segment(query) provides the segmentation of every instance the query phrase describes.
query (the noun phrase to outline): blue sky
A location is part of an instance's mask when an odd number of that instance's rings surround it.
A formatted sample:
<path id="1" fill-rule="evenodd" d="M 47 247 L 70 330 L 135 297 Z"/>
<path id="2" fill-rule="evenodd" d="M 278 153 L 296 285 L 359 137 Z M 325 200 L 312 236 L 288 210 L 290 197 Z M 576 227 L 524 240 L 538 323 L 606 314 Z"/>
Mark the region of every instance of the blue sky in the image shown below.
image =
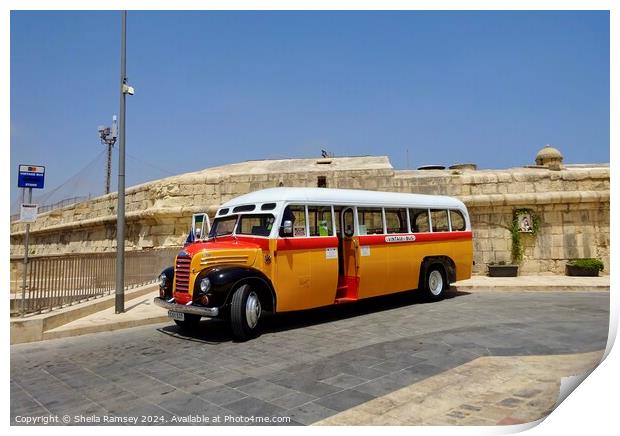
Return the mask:
<path id="1" fill-rule="evenodd" d="M 222 164 L 244 160 L 293 157 L 318 157 L 322 147 L 338 155 L 388 155 L 395 168 L 405 169 L 408 148 L 410 169 L 425 164 L 477 163 L 481 168 L 500 168 L 532 164 L 536 151 L 549 142 L 563 152 L 566 163 L 609 162 L 609 15 L 607 11 L 548 12 L 128 12 L 128 76 L 137 93 L 127 101 L 127 185 Z M 103 191 L 104 165 L 96 126 L 109 123 L 118 110 L 120 19 L 119 12 L 11 12 L 11 195 L 15 202 L 17 164 L 22 163 L 47 165 L 46 194 L 82 169 L 87 168 L 51 198 L 55 201 L 75 195 L 99 194 Z"/>

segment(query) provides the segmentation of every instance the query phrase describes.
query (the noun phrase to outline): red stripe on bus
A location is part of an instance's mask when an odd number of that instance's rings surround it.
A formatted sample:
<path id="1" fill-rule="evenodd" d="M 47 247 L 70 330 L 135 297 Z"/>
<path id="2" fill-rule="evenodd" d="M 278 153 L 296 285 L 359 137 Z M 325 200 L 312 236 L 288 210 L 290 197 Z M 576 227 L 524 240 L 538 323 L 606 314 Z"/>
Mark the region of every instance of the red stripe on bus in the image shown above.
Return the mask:
<path id="1" fill-rule="evenodd" d="M 337 248 L 338 244 L 337 237 L 299 237 L 295 238 L 286 238 L 277 240 L 277 250 L 299 250 L 308 249 L 331 248 Z"/>
<path id="2" fill-rule="evenodd" d="M 472 231 L 462 231 L 458 232 L 446 232 L 424 233 L 402 234 L 390 234 L 368 235 L 359 236 L 359 241 L 360 245 L 371 245 L 396 244 L 420 242 L 435 242 L 455 240 L 466 239 L 471 239 L 472 235 Z M 406 240 L 387 242 L 385 238 L 394 237 L 410 237 L 415 236 L 415 240 Z"/>

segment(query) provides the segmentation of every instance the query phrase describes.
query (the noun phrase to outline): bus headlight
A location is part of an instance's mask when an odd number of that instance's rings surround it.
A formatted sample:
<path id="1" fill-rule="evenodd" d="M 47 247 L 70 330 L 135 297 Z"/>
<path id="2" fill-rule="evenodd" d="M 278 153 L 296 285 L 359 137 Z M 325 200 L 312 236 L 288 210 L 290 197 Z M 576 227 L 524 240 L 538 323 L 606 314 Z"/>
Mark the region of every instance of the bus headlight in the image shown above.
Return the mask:
<path id="1" fill-rule="evenodd" d="M 158 283 L 160 288 L 164 288 L 167 286 L 168 282 L 168 281 L 167 277 L 165 273 L 163 273 L 159 275 L 158 279 Z"/>
<path id="2" fill-rule="evenodd" d="M 209 278 L 205 277 L 206 278 L 201 279 L 200 284 L 200 288 L 203 293 L 207 293 L 211 286 L 211 284 Z"/>

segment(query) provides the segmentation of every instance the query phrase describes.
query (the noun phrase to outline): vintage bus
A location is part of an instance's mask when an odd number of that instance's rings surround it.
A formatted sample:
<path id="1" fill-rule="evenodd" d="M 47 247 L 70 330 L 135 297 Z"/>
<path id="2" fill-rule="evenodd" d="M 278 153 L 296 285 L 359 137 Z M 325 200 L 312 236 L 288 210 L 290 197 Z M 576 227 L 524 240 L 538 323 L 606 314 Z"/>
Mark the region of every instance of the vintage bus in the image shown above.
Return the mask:
<path id="1" fill-rule="evenodd" d="M 185 246 L 175 259 L 174 266 L 163 271 L 159 277 L 160 295 L 154 303 L 168 310 L 169 316 L 183 328 L 193 327 L 204 317 L 222 317 L 230 320 L 234 336 L 241 341 L 255 336 L 264 312 L 278 313 L 352 302 L 366 298 L 418 289 L 433 300 L 441 299 L 452 282 L 470 278 L 472 267 L 472 231 L 467 209 L 461 201 L 447 196 L 321 188 L 288 188 L 280 187 L 253 192 L 228 201 L 218 209 L 208 235 Z"/>

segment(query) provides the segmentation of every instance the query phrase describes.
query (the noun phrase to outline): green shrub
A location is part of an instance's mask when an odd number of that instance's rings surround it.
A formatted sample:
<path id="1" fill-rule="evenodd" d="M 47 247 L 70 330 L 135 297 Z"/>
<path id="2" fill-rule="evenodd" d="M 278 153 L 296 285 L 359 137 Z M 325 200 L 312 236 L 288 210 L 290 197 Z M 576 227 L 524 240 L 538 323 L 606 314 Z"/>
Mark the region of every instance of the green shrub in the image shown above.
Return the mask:
<path id="1" fill-rule="evenodd" d="M 602 261 L 598 259 L 590 258 L 585 258 L 581 259 L 577 259 L 571 260 L 567 264 L 589 270 L 601 271 L 604 269 L 604 265 Z"/>

